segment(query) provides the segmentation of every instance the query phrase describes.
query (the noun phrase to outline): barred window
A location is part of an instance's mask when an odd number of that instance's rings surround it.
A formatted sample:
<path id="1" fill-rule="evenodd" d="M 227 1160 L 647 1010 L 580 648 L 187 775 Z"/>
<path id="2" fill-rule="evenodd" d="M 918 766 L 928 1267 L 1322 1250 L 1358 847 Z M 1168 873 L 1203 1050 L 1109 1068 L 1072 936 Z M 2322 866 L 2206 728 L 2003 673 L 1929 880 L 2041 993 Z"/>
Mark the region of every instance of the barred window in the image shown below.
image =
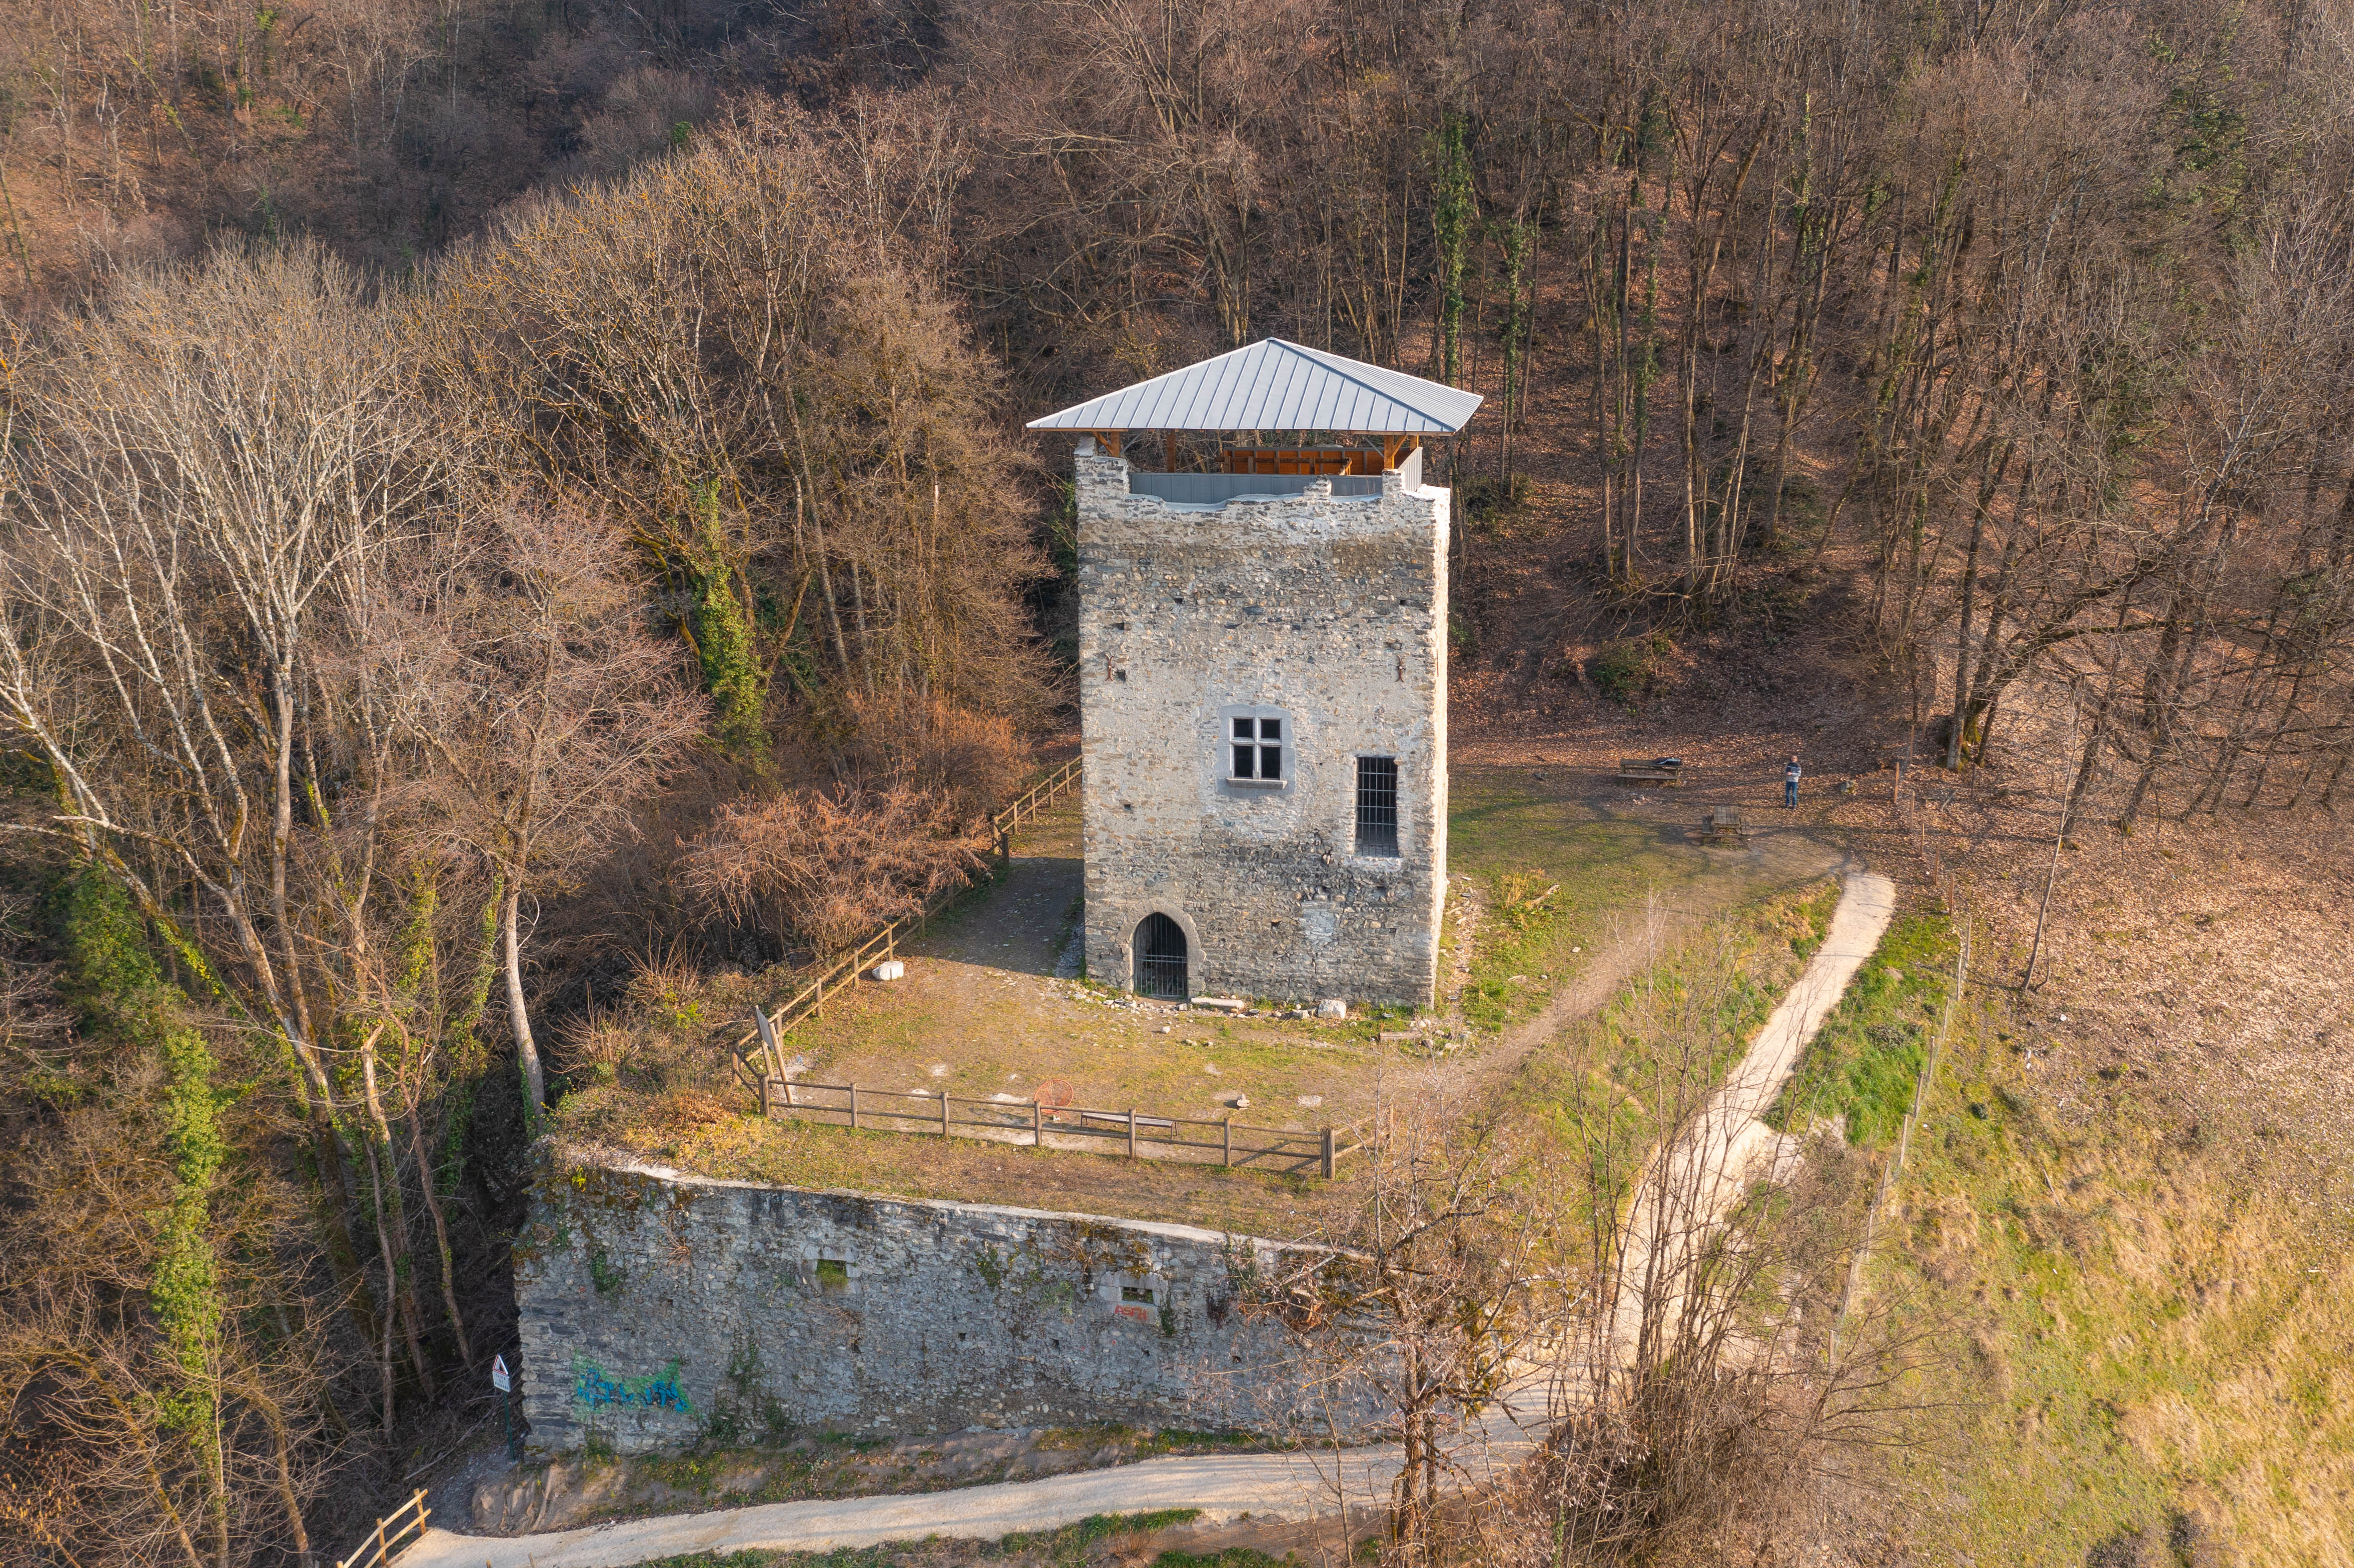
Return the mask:
<path id="1" fill-rule="evenodd" d="M 1355 853 L 1362 856 L 1395 857 L 1399 854 L 1397 823 L 1397 765 L 1395 758 L 1366 756 L 1357 758 Z"/>
<path id="2" fill-rule="evenodd" d="M 1232 778 L 1236 780 L 1280 781 L 1285 778 L 1284 758 L 1284 719 L 1273 716 L 1238 716 L 1232 718 Z"/>

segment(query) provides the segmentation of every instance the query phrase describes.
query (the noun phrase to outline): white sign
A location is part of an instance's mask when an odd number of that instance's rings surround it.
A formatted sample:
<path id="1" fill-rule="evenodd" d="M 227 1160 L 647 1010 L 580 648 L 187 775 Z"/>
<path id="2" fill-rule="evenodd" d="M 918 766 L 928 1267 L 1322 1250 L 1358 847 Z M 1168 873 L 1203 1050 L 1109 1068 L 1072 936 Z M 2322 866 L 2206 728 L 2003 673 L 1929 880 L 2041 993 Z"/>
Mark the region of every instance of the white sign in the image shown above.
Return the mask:
<path id="1" fill-rule="evenodd" d="M 510 1393 L 512 1386 L 511 1375 L 502 1355 L 495 1355 L 491 1373 L 493 1385 L 498 1392 Z"/>

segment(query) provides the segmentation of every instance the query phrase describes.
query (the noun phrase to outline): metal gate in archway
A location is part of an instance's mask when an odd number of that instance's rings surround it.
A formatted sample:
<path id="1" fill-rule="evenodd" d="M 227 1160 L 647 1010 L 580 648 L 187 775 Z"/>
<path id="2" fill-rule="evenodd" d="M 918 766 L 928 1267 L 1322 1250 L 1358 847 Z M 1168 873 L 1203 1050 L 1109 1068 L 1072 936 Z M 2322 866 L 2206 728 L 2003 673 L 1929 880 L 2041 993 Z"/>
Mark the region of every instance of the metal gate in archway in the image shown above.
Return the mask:
<path id="1" fill-rule="evenodd" d="M 1148 916 L 1136 931 L 1134 989 L 1138 994 L 1165 1000 L 1185 1000 L 1190 996 L 1188 969 L 1188 944 L 1182 928 L 1169 916 L 1157 912 Z"/>

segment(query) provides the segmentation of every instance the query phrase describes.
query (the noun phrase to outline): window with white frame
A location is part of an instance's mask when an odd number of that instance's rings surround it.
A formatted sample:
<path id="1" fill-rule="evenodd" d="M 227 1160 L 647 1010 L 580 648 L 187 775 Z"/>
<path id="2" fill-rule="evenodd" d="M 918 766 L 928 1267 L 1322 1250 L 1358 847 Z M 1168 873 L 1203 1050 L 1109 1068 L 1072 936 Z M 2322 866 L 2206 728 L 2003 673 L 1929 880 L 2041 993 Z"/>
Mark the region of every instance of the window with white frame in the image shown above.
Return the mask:
<path id="1" fill-rule="evenodd" d="M 1234 782 L 1279 788 L 1287 778 L 1288 718 L 1278 712 L 1262 711 L 1233 715 L 1228 721 L 1229 780 Z"/>

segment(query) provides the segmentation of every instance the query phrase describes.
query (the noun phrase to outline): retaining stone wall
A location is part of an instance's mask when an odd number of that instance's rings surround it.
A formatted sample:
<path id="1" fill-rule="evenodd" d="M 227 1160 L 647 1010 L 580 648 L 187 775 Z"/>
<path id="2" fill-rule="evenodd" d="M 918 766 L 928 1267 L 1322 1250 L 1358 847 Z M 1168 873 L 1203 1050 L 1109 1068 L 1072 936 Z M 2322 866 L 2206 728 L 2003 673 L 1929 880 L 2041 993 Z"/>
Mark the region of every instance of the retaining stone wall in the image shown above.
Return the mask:
<path id="1" fill-rule="evenodd" d="M 1432 1005 L 1446 877 L 1447 493 L 1385 474 L 1379 497 L 1334 499 L 1323 486 L 1305 495 L 1188 508 L 1130 492 L 1124 460 L 1093 454 L 1091 442 L 1076 459 L 1087 963 L 1091 977 L 1122 987 L 1133 984 L 1135 933 L 1150 913 L 1168 914 L 1188 935 L 1190 991 L 1301 1000 L 1332 998 Z M 1229 781 L 1230 718 L 1236 707 L 1279 711 L 1286 719 L 1288 777 L 1277 791 Z M 1398 856 L 1355 853 L 1356 757 L 1383 753 L 1399 763 Z"/>
<path id="2" fill-rule="evenodd" d="M 524 1404 L 535 1449 L 570 1452 L 596 1442 L 623 1453 L 681 1446 L 709 1434 L 744 1442 L 796 1429 L 905 1436 L 978 1426 L 1013 1428 L 1099 1424 L 1278 1431 L 1304 1419 L 1281 1330 L 1235 1313 L 1236 1269 L 1271 1252 L 1269 1245 L 1187 1226 L 689 1178 L 652 1166 L 576 1160 L 558 1155 L 543 1174 L 517 1258 Z"/>

